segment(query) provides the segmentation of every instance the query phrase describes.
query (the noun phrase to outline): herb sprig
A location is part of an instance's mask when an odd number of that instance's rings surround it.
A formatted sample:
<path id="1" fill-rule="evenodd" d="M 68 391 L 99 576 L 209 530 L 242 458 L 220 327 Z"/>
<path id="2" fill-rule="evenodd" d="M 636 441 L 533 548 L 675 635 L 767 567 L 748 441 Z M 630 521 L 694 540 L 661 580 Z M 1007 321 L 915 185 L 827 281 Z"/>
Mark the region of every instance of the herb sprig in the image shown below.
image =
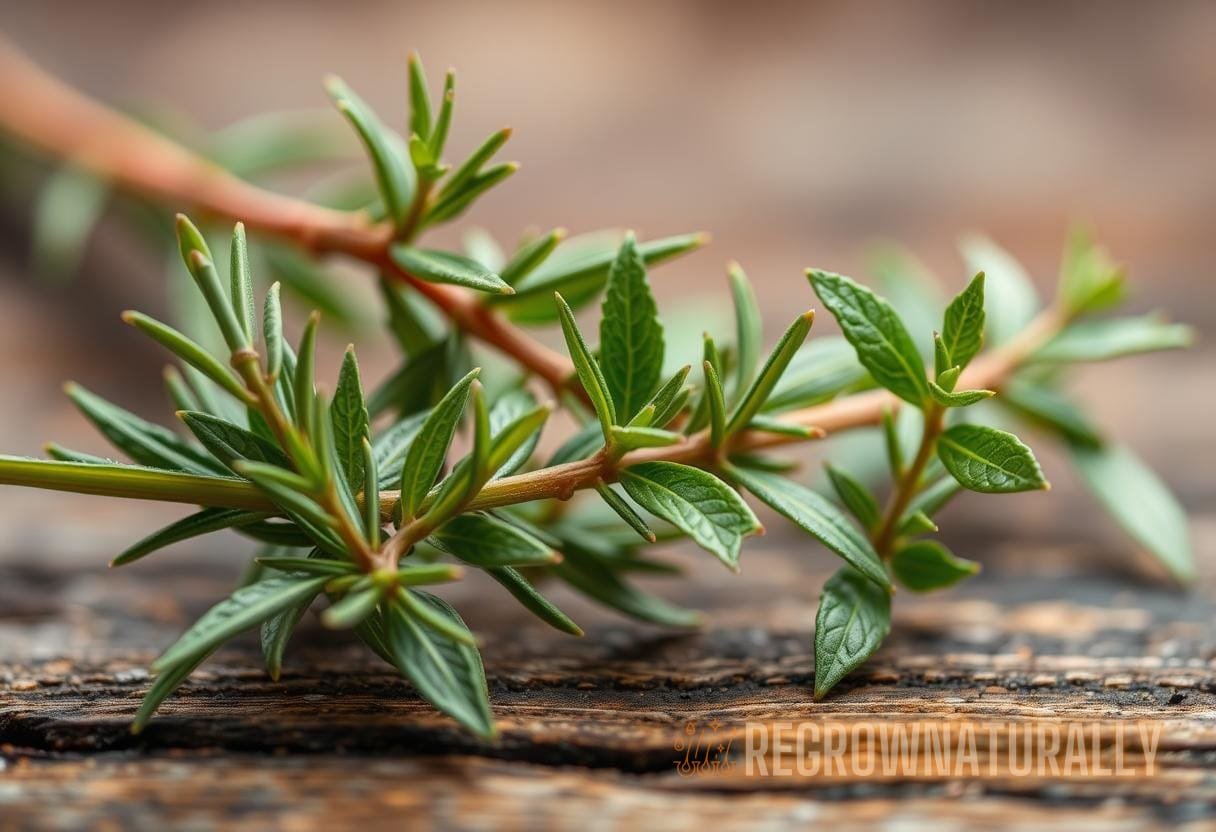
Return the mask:
<path id="1" fill-rule="evenodd" d="M 424 248 L 417 242 L 427 230 L 456 218 L 518 167 L 493 161 L 510 131 L 496 131 L 459 164 L 444 161 L 456 87 L 449 73 L 437 108 L 417 57 L 409 62 L 411 110 L 407 135 L 397 134 L 339 79 L 326 86 L 368 154 L 377 193 L 353 212 L 278 197 L 204 164 L 165 140 L 90 104 L 81 117 L 101 131 L 130 139 L 88 159 L 115 186 L 182 200 L 237 222 L 224 281 L 205 232 L 179 215 L 174 239 L 217 343 L 133 311 L 123 317 L 177 358 L 164 379 L 183 431 L 168 430 L 74 385 L 67 392 L 81 412 L 129 461 L 119 462 L 48 445 L 49 461 L 0 456 L 0 483 L 196 505 L 200 510 L 134 543 L 113 562 L 126 565 L 183 540 L 230 528 L 260 547 L 247 583 L 212 608 L 153 664 L 156 678 L 133 723 L 136 731 L 201 662 L 237 633 L 259 627 L 268 672 L 277 679 L 292 632 L 319 598 L 325 626 L 349 630 L 409 679 L 421 695 L 469 730 L 489 739 L 496 732 L 476 638 L 452 607 L 425 588 L 454 581 L 470 568 L 483 570 L 539 619 L 570 635 L 583 631 L 539 589 L 552 579 L 636 619 L 671 627 L 696 626 L 698 617 L 632 585 L 631 573 L 676 571 L 649 553 L 664 541 L 686 537 L 732 570 L 739 570 L 742 543 L 762 528 L 744 496 L 762 503 L 841 557 L 842 567 L 823 587 L 815 634 L 815 696 L 822 697 L 877 649 L 888 632 L 898 586 L 917 593 L 949 587 L 980 569 L 935 540 L 937 512 L 962 489 L 993 494 L 1047 489 L 1047 481 L 1030 447 L 992 420 L 1027 422 L 1060 438 L 1103 504 L 1181 581 L 1194 574 L 1184 516 L 1164 485 L 1128 449 L 1108 441 L 1061 391 L 1066 369 L 1077 363 L 1184 346 L 1191 331 L 1155 318 L 1099 318 L 1126 293 L 1123 272 L 1083 234 L 1069 240 L 1056 297 L 1044 310 L 1017 262 L 989 241 L 969 240 L 964 253 L 977 274 L 943 310 L 922 301 L 915 317 L 940 320 L 937 332 L 910 331 L 906 313 L 848 276 L 808 269 L 810 287 L 844 334 L 807 340 L 815 314 L 799 313 L 766 355 L 755 291 L 737 263 L 727 267 L 737 326 L 728 337 L 704 336 L 701 353 L 671 372 L 669 337 L 649 285 L 649 267 L 700 246 L 703 234 L 640 242 L 632 234 L 567 237 L 563 229 L 526 236 L 509 254 L 483 234 L 461 252 Z M 278 281 L 255 303 L 256 263 L 307 286 L 308 254 L 340 252 L 376 266 L 400 365 L 381 385 L 366 387 L 352 346 L 330 394 L 316 383 L 315 354 L 320 314 L 311 314 L 294 349 L 286 340 Z M 881 426 L 891 483 L 883 499 L 861 473 L 827 466 L 834 501 L 807 486 L 774 451 L 784 446 L 868 426 Z M 539 435 L 556 404 L 538 400 L 542 386 L 583 423 L 549 461 L 536 460 Z M 518 377 L 481 379 L 469 339 L 498 349 L 519 364 Z M 137 151 L 207 186 L 179 194 L 125 155 Z M 82 102 L 21 64 L 27 88 L 69 110 Z M 569 357 L 545 349 L 520 327 L 560 324 Z M 573 312 L 602 298 L 598 348 L 589 343 Z M 13 132 L 63 156 L 63 137 L 22 127 Z M 245 226 L 282 241 L 261 257 L 246 243 Z M 4 121 L 23 108 L 20 96 L 0 107 Z M 452 452 L 461 428 L 471 436 L 466 454 Z M 599 498 L 566 504 L 579 491 Z M 259 167 L 233 164 L 246 177 Z"/>

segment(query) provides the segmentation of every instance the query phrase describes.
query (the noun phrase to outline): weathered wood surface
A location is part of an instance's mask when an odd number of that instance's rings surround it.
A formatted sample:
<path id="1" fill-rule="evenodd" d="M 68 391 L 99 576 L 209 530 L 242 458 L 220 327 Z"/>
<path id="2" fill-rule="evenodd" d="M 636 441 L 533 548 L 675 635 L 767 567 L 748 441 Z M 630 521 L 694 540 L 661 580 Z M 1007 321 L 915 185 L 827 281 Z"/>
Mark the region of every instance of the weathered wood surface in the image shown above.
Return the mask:
<path id="1" fill-rule="evenodd" d="M 968 586 L 935 597 L 899 597 L 891 643 L 825 702 L 812 702 L 810 641 L 815 597 L 831 561 L 794 537 L 777 535 L 747 556 L 745 579 L 727 575 L 691 552 L 692 579 L 663 587 L 672 598 L 710 610 L 708 627 L 682 636 L 623 621 L 556 594 L 589 629 L 583 640 L 554 634 L 505 601 L 469 603 L 473 596 L 498 598 L 492 585 L 472 581 L 452 595 L 486 641 L 487 672 L 503 738 L 492 746 L 473 741 L 415 697 L 407 684 L 361 648 L 310 623 L 310 646 L 291 651 L 282 683 L 266 680 L 251 640 L 223 652 L 170 701 L 141 737 L 125 730 L 147 683 L 143 667 L 189 618 L 231 585 L 235 565 L 170 554 L 124 571 L 82 570 L 63 577 L 31 566 L 3 571 L 0 679 L 0 829 L 310 828 L 328 823 L 399 829 L 407 821 L 437 828 L 622 828 L 761 827 L 786 823 L 839 822 L 863 829 L 898 822 L 912 828 L 1063 826 L 1112 830 L 1200 820 L 1216 806 L 1216 639 L 1210 576 L 1190 594 L 1111 568 L 1120 559 L 1080 547 L 989 547 L 985 572 Z M 1101 753 L 1144 758 L 1134 734 L 1115 738 L 1112 725 L 1145 723 L 1161 728 L 1152 775 L 1107 778 L 1093 773 L 1017 776 L 999 748 L 982 749 L 996 761 L 972 776 L 954 777 L 930 770 L 883 777 L 842 771 L 764 778 L 736 769 L 683 777 L 676 768 L 684 725 L 716 722 L 725 736 L 740 737 L 746 723 L 816 721 L 882 727 L 928 722 L 958 730 L 996 720 L 1030 726 L 1072 720 L 1105 724 Z"/>

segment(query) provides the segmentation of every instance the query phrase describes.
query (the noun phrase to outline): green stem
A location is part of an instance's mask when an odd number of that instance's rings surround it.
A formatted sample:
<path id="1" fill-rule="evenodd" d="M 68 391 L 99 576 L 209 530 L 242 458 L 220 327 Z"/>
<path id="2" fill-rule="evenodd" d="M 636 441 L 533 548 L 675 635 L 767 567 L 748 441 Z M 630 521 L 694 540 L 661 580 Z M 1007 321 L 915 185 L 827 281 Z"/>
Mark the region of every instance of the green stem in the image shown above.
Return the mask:
<path id="1" fill-rule="evenodd" d="M 885 509 L 879 525 L 873 536 L 874 549 L 885 560 L 890 558 L 892 548 L 900 521 L 911 502 L 920 489 L 922 476 L 935 451 L 936 443 L 944 427 L 945 408 L 933 403 L 924 413 L 924 428 L 920 444 L 913 460 L 898 480 Z"/>

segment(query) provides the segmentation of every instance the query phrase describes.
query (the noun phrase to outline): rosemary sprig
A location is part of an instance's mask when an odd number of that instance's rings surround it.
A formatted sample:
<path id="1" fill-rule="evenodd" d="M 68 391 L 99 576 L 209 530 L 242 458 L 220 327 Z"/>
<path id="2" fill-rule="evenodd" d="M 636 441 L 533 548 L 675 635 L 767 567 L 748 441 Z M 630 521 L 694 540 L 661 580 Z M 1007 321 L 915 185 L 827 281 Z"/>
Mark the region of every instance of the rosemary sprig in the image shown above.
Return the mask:
<path id="1" fill-rule="evenodd" d="M 123 138 L 84 158 L 115 185 L 237 219 L 224 282 L 201 229 L 179 216 L 174 243 L 223 342 L 217 346 L 137 312 L 124 318 L 179 359 L 165 380 L 186 434 L 165 429 L 75 386 L 72 400 L 131 463 L 116 462 L 49 445 L 50 461 L 0 457 L 0 483 L 193 504 L 201 510 L 145 537 L 114 559 L 121 566 L 198 535 L 229 528 L 259 543 L 259 576 L 208 612 L 155 662 L 157 678 L 134 722 L 138 731 L 162 700 L 229 637 L 258 626 L 269 673 L 278 677 L 290 636 L 313 603 L 325 599 L 324 625 L 349 629 L 412 681 L 419 693 L 470 730 L 491 738 L 495 729 L 476 639 L 450 605 L 420 587 L 457 580 L 465 567 L 484 570 L 542 621 L 576 635 L 580 627 L 539 592 L 533 577 L 549 576 L 624 614 L 664 626 L 694 626 L 698 617 L 632 586 L 630 572 L 673 572 L 646 548 L 684 536 L 736 571 L 744 539 L 761 529 L 744 495 L 766 504 L 842 559 L 843 567 L 824 587 L 817 620 L 815 695 L 821 697 L 876 650 L 889 629 L 895 587 L 920 592 L 948 587 L 979 569 L 932 538 L 935 512 L 962 489 L 994 494 L 1047 488 L 1031 449 L 1010 433 L 984 424 L 993 404 L 1061 438 L 1104 505 L 1182 581 L 1193 573 L 1184 517 L 1166 488 L 1125 448 L 1110 445 L 1058 388 L 1065 369 L 1075 363 L 1184 345 L 1190 330 L 1152 318 L 1096 319 L 1125 293 L 1123 273 L 1089 238 L 1074 236 L 1065 255 L 1058 298 L 1044 310 L 1012 257 L 985 241 L 969 240 L 964 251 L 978 274 L 945 309 L 918 310 L 941 318 L 940 333 L 909 332 L 903 313 L 862 284 L 831 272 L 808 270 L 812 288 L 845 336 L 808 339 L 814 313 L 795 316 L 766 358 L 754 290 L 737 263 L 727 269 L 737 319 L 733 339 L 705 336 L 699 374 L 689 374 L 694 358 L 664 378 L 671 338 L 650 289 L 648 269 L 704 243 L 702 234 L 639 242 L 631 235 L 528 236 L 509 254 L 483 235 L 462 252 L 423 248 L 424 232 L 461 214 L 516 168 L 491 162 L 510 132 L 497 131 L 460 164 L 443 161 L 456 84 L 449 75 L 438 110 L 432 107 L 420 61 L 410 60 L 411 115 L 407 137 L 397 134 L 339 80 L 327 85 L 369 156 L 378 193 L 353 213 L 279 197 L 215 169 L 163 138 L 79 98 L 10 55 L 2 66 L 27 82 L 0 105 L 0 122 L 37 145 L 66 156 L 65 135 L 20 120 L 31 102 L 73 113 L 96 133 Z M 255 325 L 256 263 L 308 290 L 322 305 L 335 306 L 321 279 L 299 277 L 317 264 L 281 247 L 263 256 L 246 244 L 245 227 L 313 253 L 345 253 L 380 271 L 390 333 L 403 352 L 399 368 L 378 388 L 365 388 L 352 347 L 329 398 L 314 378 L 319 315 L 313 313 L 295 350 L 284 340 L 279 282 L 266 289 L 260 331 Z M 832 466 L 828 477 L 840 505 L 792 478 L 778 448 L 882 423 L 893 482 L 883 503 L 865 478 Z M 585 424 L 547 464 L 533 458 L 552 405 L 538 402 L 531 379 L 538 379 Z M 480 379 L 468 339 L 494 346 L 519 364 L 518 377 Z M 603 297 L 598 350 L 581 332 L 573 311 Z M 570 356 L 542 347 L 523 327 L 560 323 Z M 471 450 L 457 459 L 451 445 L 462 424 L 471 427 Z M 382 431 L 371 427 L 376 414 L 390 414 Z M 905 424 L 916 428 L 916 442 L 905 443 Z"/>

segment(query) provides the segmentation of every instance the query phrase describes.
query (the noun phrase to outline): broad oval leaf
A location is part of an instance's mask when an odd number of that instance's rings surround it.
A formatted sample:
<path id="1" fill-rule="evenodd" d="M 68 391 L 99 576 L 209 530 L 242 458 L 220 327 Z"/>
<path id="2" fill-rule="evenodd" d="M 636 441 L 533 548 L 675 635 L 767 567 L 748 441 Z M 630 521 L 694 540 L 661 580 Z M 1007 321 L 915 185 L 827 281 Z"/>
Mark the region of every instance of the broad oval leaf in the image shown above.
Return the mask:
<path id="1" fill-rule="evenodd" d="M 760 525 L 751 510 L 730 486 L 706 471 L 674 462 L 646 462 L 624 469 L 620 475 L 621 483 L 630 497 L 652 513 L 670 522 L 690 536 L 697 544 L 716 556 L 731 569 L 737 571 L 739 552 L 743 537 L 758 531 Z"/>
<path id="2" fill-rule="evenodd" d="M 1014 435 L 991 427 L 963 424 L 948 428 L 938 440 L 938 456 L 943 464 L 959 483 L 970 490 L 987 493 L 1007 493 L 1050 488 L 1031 450 Z"/>
<path id="3" fill-rule="evenodd" d="M 819 298 L 835 317 L 848 341 L 853 345 L 859 360 L 878 383 L 899 397 L 919 407 L 929 398 L 929 391 L 923 363 L 914 342 L 893 308 L 867 288 L 844 276 L 817 270 L 808 270 L 808 276 Z"/>
<path id="4" fill-rule="evenodd" d="M 815 674 L 814 699 L 820 700 L 849 673 L 858 667 L 878 649 L 890 628 L 890 594 L 853 569 L 846 567 L 839 571 L 825 584 L 817 612 L 815 638 Z"/>
<path id="5" fill-rule="evenodd" d="M 806 531 L 854 567 L 869 580 L 886 590 L 891 586 L 889 577 L 872 545 L 834 504 L 815 492 L 776 474 L 734 467 L 730 471 L 730 476 L 771 508 Z"/>

